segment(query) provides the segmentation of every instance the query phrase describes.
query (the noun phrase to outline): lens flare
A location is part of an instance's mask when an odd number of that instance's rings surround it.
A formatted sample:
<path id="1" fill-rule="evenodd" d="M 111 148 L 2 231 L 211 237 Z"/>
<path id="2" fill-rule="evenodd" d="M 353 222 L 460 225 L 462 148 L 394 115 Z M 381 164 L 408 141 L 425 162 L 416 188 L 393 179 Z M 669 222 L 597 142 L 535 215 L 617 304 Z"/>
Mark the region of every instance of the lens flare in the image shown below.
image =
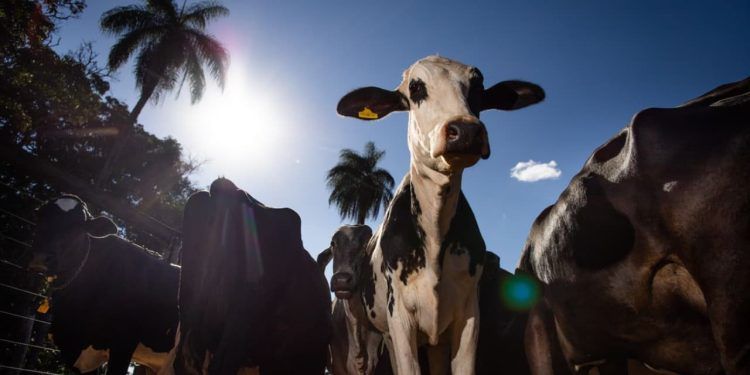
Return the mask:
<path id="1" fill-rule="evenodd" d="M 540 295 L 540 287 L 537 281 L 527 275 L 521 274 L 516 274 L 504 280 L 501 286 L 501 293 L 502 299 L 506 307 L 515 311 L 523 311 L 532 308 L 538 302 Z"/>

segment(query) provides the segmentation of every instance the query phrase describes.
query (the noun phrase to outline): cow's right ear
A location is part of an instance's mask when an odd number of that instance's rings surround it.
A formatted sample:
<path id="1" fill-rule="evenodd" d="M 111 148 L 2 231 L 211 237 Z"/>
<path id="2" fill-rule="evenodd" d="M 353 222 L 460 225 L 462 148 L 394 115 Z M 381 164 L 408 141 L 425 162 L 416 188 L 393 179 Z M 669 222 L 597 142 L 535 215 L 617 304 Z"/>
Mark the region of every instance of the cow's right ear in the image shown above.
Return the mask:
<path id="1" fill-rule="evenodd" d="M 109 235 L 117 234 L 118 229 L 114 222 L 110 219 L 106 217 L 100 216 L 86 221 L 85 226 L 86 232 L 90 235 L 94 237 L 103 237 Z"/>
<path id="2" fill-rule="evenodd" d="M 332 256 L 332 252 L 330 247 L 320 253 L 317 258 L 316 261 L 321 270 L 321 272 L 325 272 L 325 269 L 330 261 L 331 261 Z"/>
<path id="3" fill-rule="evenodd" d="M 339 102 L 337 106 L 337 112 L 341 115 L 366 120 L 376 120 L 385 116 L 392 112 L 408 110 L 408 102 L 404 96 L 397 90 L 391 91 L 376 87 L 363 87 L 355 90 L 345 95 Z"/>

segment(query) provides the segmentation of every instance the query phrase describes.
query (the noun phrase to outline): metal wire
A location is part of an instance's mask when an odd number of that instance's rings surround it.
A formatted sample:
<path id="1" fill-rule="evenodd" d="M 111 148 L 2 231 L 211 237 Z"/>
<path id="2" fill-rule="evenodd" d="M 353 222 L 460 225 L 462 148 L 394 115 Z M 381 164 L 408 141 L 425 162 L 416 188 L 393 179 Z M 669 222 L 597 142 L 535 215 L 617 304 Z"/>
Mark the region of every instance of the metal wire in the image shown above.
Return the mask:
<path id="1" fill-rule="evenodd" d="M 0 338 L 0 342 L 4 342 L 16 345 L 25 346 L 43 350 L 54 352 L 58 352 L 61 350 L 55 349 L 50 347 L 37 345 L 14 341 Z"/>
<path id="2" fill-rule="evenodd" d="M 24 222 L 25 222 L 33 226 L 37 225 L 33 222 L 25 218 L 8 211 L 4 209 L 0 208 L 0 212 Z"/>
<path id="3" fill-rule="evenodd" d="M 37 374 L 50 375 L 63 375 L 61 374 L 55 373 L 36 370 L 35 370 L 13 367 L 12 366 L 0 365 L 0 368 L 8 369 L 17 371 L 28 372 Z"/>
<path id="4" fill-rule="evenodd" d="M 21 241 L 12 237 L 6 235 L 2 233 L 0 233 L 0 237 L 2 237 L 18 244 L 26 247 L 31 248 L 32 246 L 32 245 L 26 242 Z"/>
<path id="5" fill-rule="evenodd" d="M 39 297 L 43 298 L 47 298 L 48 297 L 37 293 L 36 293 L 26 290 L 16 287 L 4 283 L 0 283 L 0 286 L 13 290 L 25 293 Z"/>
<path id="6" fill-rule="evenodd" d="M 20 315 L 0 310 L 0 313 L 19 318 L 32 321 L 39 323 L 46 324 L 48 325 L 52 323 L 49 322 L 40 320 L 33 318 Z"/>

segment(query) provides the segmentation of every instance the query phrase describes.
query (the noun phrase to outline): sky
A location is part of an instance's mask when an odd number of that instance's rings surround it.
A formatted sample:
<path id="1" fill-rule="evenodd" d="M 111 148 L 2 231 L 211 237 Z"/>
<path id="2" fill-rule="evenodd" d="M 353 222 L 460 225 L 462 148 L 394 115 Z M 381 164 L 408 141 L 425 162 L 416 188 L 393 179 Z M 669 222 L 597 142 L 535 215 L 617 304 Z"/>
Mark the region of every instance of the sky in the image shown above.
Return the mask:
<path id="1" fill-rule="evenodd" d="M 409 155 L 406 143 L 407 114 L 398 112 L 376 122 L 365 122 L 336 115 L 336 102 L 349 91 L 362 86 L 397 87 L 403 70 L 420 58 L 436 53 L 482 69 L 486 88 L 501 80 L 522 79 L 542 85 L 548 95 L 543 103 L 517 111 L 481 113 L 489 133 L 492 156 L 464 172 L 463 190 L 475 214 L 488 249 L 500 255 L 502 267 L 514 270 L 533 219 L 548 205 L 552 205 L 594 149 L 627 125 L 634 114 L 645 108 L 675 106 L 727 82 L 750 76 L 750 5 L 747 0 L 705 1 L 675 0 L 549 1 L 527 0 L 455 1 L 432 0 L 368 1 L 337 0 L 223 1 L 232 14 L 211 23 L 208 30 L 230 50 L 231 64 L 227 86 L 223 92 L 210 83 L 202 101 L 191 106 L 187 88 L 178 99 L 168 94 L 159 104 L 146 106 L 138 121 L 154 134 L 177 138 L 186 155 L 205 162 L 192 179 L 204 188 L 216 177 L 225 176 L 268 206 L 292 208 L 301 215 L 304 246 L 314 257 L 327 246 L 334 231 L 343 223 L 334 207 L 329 207 L 325 177 L 343 147 L 361 151 L 368 140 L 387 152 L 382 164 L 399 182 L 408 169 Z M 83 15 L 60 26 L 58 50 L 63 53 L 91 40 L 103 66 L 115 38 L 102 34 L 97 24 L 103 11 L 139 1 L 89 1 Z M 132 64 L 118 70 L 110 94 L 132 105 L 139 99 L 132 75 Z M 375 228 L 383 217 L 367 222 Z"/>

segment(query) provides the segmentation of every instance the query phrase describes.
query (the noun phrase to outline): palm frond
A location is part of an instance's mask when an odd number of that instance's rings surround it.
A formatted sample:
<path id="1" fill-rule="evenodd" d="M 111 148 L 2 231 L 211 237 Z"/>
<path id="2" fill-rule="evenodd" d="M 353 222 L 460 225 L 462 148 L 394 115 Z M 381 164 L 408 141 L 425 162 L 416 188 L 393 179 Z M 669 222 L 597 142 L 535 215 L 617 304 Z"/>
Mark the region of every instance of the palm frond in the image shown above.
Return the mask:
<path id="1" fill-rule="evenodd" d="M 100 19 L 100 27 L 106 34 L 114 35 L 135 30 L 146 27 L 153 26 L 155 23 L 154 14 L 145 9 L 142 6 L 136 5 L 125 6 L 117 7 L 105 12 Z"/>
<path id="2" fill-rule="evenodd" d="M 109 69 L 113 71 L 117 69 L 125 63 L 139 47 L 146 45 L 158 37 L 164 31 L 163 28 L 157 27 L 147 27 L 132 30 L 121 37 L 110 50 L 107 65 Z"/>
<path id="3" fill-rule="evenodd" d="M 183 22 L 200 30 L 204 30 L 207 22 L 215 18 L 229 15 L 229 10 L 216 1 L 203 1 L 190 5 L 182 17 Z"/>
<path id="4" fill-rule="evenodd" d="M 190 82 L 191 96 L 191 104 L 194 104 L 200 100 L 204 91 L 206 82 L 200 60 L 195 51 L 192 51 L 188 54 L 184 68 L 184 77 L 188 78 Z"/>
<path id="5" fill-rule="evenodd" d="M 177 10 L 177 6 L 173 0 L 146 0 L 147 9 L 151 9 L 155 13 L 165 16 L 171 20 L 177 21 L 178 17 Z"/>
<path id="6" fill-rule="evenodd" d="M 217 82 L 220 88 L 225 88 L 226 74 L 228 70 L 229 62 L 229 56 L 227 50 L 213 37 L 198 30 L 192 29 L 188 29 L 186 34 L 190 39 L 193 46 L 197 51 L 198 57 L 200 58 L 203 65 L 207 66 L 211 75 Z"/>

